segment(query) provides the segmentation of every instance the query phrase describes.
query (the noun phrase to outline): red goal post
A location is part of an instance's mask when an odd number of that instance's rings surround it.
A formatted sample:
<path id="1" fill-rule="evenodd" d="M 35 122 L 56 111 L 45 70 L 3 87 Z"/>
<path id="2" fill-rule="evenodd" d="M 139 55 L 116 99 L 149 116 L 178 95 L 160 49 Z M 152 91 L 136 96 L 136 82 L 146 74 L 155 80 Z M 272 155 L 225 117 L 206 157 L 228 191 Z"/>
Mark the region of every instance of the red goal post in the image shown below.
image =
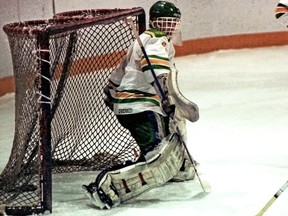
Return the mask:
<path id="1" fill-rule="evenodd" d="M 52 19 L 17 22 L 4 25 L 3 29 L 8 36 L 12 59 L 15 82 L 15 128 L 14 139 L 11 154 L 8 162 L 0 176 L 0 205 L 8 214 L 17 215 L 38 214 L 47 211 L 52 212 L 52 173 L 59 173 L 98 170 L 115 165 L 120 162 L 133 159 L 139 149 L 135 141 L 127 130 L 119 124 L 114 114 L 105 106 L 103 90 L 108 81 L 108 77 L 126 53 L 127 49 L 134 40 L 132 31 L 125 21 L 127 17 L 131 16 L 140 34 L 146 29 L 145 14 L 143 9 L 138 7 L 130 9 L 95 9 L 63 12 L 55 15 Z"/>

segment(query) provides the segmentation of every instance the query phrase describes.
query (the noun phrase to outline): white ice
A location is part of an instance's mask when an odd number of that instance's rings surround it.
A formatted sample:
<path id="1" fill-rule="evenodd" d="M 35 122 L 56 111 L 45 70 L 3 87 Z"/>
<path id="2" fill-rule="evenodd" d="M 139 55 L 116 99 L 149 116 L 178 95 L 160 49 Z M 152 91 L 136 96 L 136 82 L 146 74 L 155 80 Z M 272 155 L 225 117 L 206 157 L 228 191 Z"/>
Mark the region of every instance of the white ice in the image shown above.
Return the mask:
<path id="1" fill-rule="evenodd" d="M 170 183 L 146 193 L 136 199 L 110 210 L 99 210 L 93 207 L 81 190 L 81 184 L 87 184 L 95 178 L 94 173 L 57 174 L 53 176 L 53 211 L 52 216 L 79 216 L 83 215 L 114 216 L 145 216 L 149 215 L 166 216 L 184 215 L 199 216 L 255 216 L 288 179 L 288 72 L 287 60 L 288 46 L 276 47 L 219 51 L 206 54 L 181 57 L 176 58 L 176 64 L 179 70 L 179 85 L 183 94 L 198 105 L 200 109 L 200 119 L 195 123 L 188 123 L 188 146 L 193 157 L 200 162 L 199 173 L 201 179 L 210 183 L 213 191 L 207 195 L 203 194 L 198 180 L 182 183 Z M 4 167 L 9 157 L 14 133 L 14 94 L 8 94 L 0 98 L 0 172 Z M 288 190 L 282 193 L 279 197 L 265 213 L 264 216 L 288 216 Z"/>

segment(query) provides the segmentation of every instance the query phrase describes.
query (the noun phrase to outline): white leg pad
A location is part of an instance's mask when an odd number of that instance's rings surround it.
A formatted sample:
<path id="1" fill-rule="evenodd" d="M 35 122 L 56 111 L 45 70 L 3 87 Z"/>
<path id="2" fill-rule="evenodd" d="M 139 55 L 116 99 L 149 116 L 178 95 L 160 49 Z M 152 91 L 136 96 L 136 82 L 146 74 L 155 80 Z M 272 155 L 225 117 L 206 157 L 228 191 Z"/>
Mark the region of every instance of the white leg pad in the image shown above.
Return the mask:
<path id="1" fill-rule="evenodd" d="M 99 179 L 97 176 L 96 182 L 99 182 L 97 186 L 98 187 L 98 191 L 94 192 L 98 195 L 93 197 L 96 199 L 102 199 L 99 195 L 99 191 L 100 190 L 112 201 L 107 203 L 104 198 L 97 202 L 103 202 L 97 207 L 103 208 L 105 205 L 107 208 L 116 206 L 120 203 L 142 194 L 142 193 L 151 189 L 162 185 L 171 179 L 177 174 L 183 163 L 183 159 L 185 154 L 185 150 L 177 134 L 173 134 L 163 139 L 163 140 L 159 146 L 150 154 L 146 155 L 146 161 L 137 163 L 117 170 L 109 171 L 102 175 L 99 174 Z"/>

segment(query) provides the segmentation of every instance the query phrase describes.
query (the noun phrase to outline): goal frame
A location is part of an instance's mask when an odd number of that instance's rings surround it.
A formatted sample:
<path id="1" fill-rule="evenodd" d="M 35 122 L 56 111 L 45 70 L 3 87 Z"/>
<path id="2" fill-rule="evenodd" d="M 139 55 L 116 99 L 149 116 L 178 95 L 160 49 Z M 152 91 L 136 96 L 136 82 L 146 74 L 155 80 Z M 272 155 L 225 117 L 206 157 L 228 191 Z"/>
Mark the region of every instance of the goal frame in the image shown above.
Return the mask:
<path id="1" fill-rule="evenodd" d="M 3 208 L 8 215 L 19 215 L 40 214 L 48 211 L 48 212 L 52 213 L 52 162 L 51 129 L 51 116 L 50 95 L 51 91 L 50 86 L 50 56 L 50 52 L 39 52 L 39 62 L 41 70 L 40 83 L 40 95 L 39 99 L 40 107 L 40 112 L 39 123 L 40 129 L 38 156 L 40 159 L 40 172 L 41 178 L 40 183 L 41 193 L 40 191 L 41 203 L 35 206 L 17 206 L 6 204 L 0 204 L 1 209 Z M 68 12 L 64 12 L 60 14 L 56 14 L 53 18 L 46 20 L 27 21 L 7 24 L 2 28 L 7 35 L 19 34 L 35 36 L 40 50 L 49 50 L 49 38 L 54 35 L 67 31 L 71 31 L 90 26 L 110 23 L 117 20 L 125 19 L 129 16 L 133 16 L 137 19 L 139 35 L 146 29 L 145 10 L 139 6 L 137 8 L 127 9 L 117 9 L 117 12 L 107 15 L 92 17 L 87 17 L 75 16 L 78 14 L 83 11 L 69 11 L 70 15 L 74 13 L 75 17 L 72 18 L 67 16 Z M 22 27 L 30 25 L 39 25 L 39 28 L 30 29 Z M 111 9 L 101 9 L 105 12 Z M 94 11 L 92 8 L 89 12 Z M 99 11 L 97 8 L 95 11 Z"/>

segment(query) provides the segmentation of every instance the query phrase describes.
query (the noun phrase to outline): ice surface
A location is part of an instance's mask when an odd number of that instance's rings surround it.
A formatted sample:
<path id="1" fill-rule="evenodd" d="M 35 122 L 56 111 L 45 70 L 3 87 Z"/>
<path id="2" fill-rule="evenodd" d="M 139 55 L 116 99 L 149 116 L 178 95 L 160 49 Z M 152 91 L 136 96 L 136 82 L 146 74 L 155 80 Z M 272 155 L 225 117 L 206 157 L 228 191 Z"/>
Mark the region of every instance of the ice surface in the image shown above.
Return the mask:
<path id="1" fill-rule="evenodd" d="M 203 194 L 198 180 L 182 183 L 170 183 L 146 193 L 137 198 L 110 210 L 99 210 L 94 208 L 81 190 L 81 185 L 89 183 L 96 177 L 94 172 L 85 173 L 59 174 L 53 176 L 53 211 L 52 216 L 96 215 L 101 216 L 136 216 L 158 215 L 169 216 L 181 215 L 202 216 L 252 216 L 256 214 L 288 179 L 288 79 L 287 54 L 288 46 L 280 46 L 277 47 L 220 51 L 199 55 L 191 55 L 177 58 L 176 63 L 179 73 L 179 80 L 180 88 L 183 94 L 198 105 L 200 109 L 200 119 L 195 123 L 187 123 L 188 135 L 188 146 L 193 157 L 200 162 L 199 172 L 200 178 L 209 182 L 212 187 L 212 192 L 207 195 Z M 0 171 L 4 168 L 9 157 L 14 133 L 14 94 L 8 94 L 0 98 Z M 264 215 L 269 216 L 288 216 L 288 191 L 285 191 L 273 204 Z"/>

